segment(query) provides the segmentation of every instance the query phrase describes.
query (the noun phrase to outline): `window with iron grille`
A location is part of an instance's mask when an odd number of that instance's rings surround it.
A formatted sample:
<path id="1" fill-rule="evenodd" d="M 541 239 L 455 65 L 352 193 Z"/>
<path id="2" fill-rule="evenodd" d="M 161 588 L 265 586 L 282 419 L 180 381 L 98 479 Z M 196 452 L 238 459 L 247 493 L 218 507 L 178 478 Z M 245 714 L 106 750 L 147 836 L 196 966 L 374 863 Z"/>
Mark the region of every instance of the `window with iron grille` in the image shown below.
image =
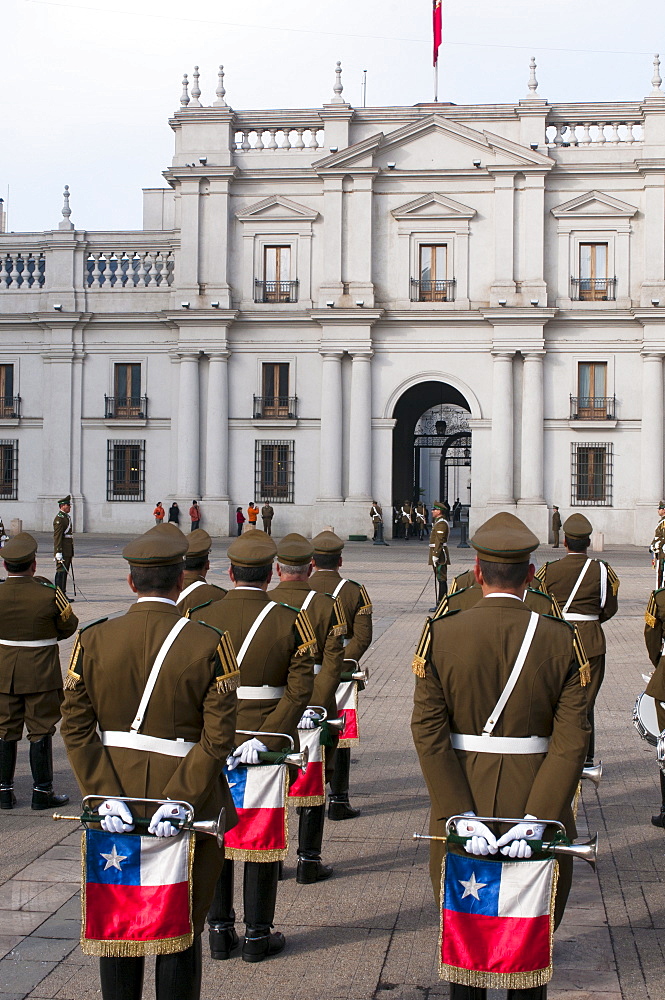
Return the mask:
<path id="1" fill-rule="evenodd" d="M 107 501 L 143 502 L 145 498 L 145 440 L 107 440 Z"/>
<path id="2" fill-rule="evenodd" d="M 0 440 L 0 498 L 7 500 L 18 500 L 18 440 Z"/>
<path id="3" fill-rule="evenodd" d="M 255 441 L 255 496 L 260 500 L 282 503 L 294 503 L 294 441 Z"/>
<path id="4" fill-rule="evenodd" d="M 571 504 L 579 506 L 612 506 L 613 472 L 613 445 L 598 443 L 572 443 L 571 479 Z"/>

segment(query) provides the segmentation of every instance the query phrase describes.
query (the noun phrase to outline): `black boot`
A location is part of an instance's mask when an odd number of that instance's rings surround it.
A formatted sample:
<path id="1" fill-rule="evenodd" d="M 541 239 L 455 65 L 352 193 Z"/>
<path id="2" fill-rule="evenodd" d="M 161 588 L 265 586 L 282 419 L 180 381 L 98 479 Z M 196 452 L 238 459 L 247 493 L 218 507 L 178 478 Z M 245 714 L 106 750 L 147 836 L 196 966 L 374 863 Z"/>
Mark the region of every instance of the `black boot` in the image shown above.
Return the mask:
<path id="1" fill-rule="evenodd" d="M 594 762 L 595 748 L 595 735 L 594 714 L 594 710 L 592 707 L 588 714 L 588 721 L 591 728 L 591 732 L 587 752 L 585 763 L 585 767 L 593 766 Z"/>
<path id="2" fill-rule="evenodd" d="M 13 791 L 14 777 L 17 755 L 17 749 L 18 741 L 8 741 L 0 738 L 0 809 L 5 810 L 12 809 L 16 804 L 16 798 Z"/>
<path id="3" fill-rule="evenodd" d="M 487 992 L 484 988 L 471 987 L 450 983 L 450 1000 L 486 1000 Z"/>
<path id="4" fill-rule="evenodd" d="M 56 587 L 60 589 L 66 597 L 67 580 L 68 572 L 64 569 L 58 569 L 56 572 L 54 582 Z"/>
<path id="5" fill-rule="evenodd" d="M 69 800 L 68 795 L 56 795 L 53 790 L 52 736 L 45 736 L 37 741 L 30 743 L 30 764 L 34 783 L 31 808 L 35 810 L 42 810 L 66 804 Z"/>
<path id="6" fill-rule="evenodd" d="M 186 950 L 170 954 L 157 956 L 155 970 L 156 994 L 156 1000 L 199 1000 L 201 992 L 202 960 L 201 936 L 199 935 L 194 938 L 193 944 Z"/>
<path id="7" fill-rule="evenodd" d="M 317 806 L 305 807 L 300 809 L 299 826 L 298 859 L 296 877 L 296 882 L 300 884 L 310 884 L 327 879 L 334 873 L 331 866 L 323 865 L 321 861 L 321 851 L 325 813 L 325 804 Z"/>
<path id="8" fill-rule="evenodd" d="M 100 958 L 100 975 L 102 995 L 103 1000 L 141 1000 L 144 974 L 144 960 L 141 956 L 130 958 Z"/>
<path id="9" fill-rule="evenodd" d="M 330 782 L 330 796 L 328 810 L 328 819 L 336 821 L 356 818 L 361 811 L 350 806 L 349 797 L 350 747 L 336 749 L 334 773 Z"/>
<path id="10" fill-rule="evenodd" d="M 520 990 L 516 989 L 508 990 L 506 1000 L 546 1000 L 547 996 L 547 985 L 544 986 Z"/>
<path id="11" fill-rule="evenodd" d="M 246 862 L 244 869 L 244 897 L 246 932 L 242 950 L 242 959 L 247 962 L 255 963 L 282 951 L 286 943 L 283 933 L 270 931 L 273 925 L 277 888 L 278 862 L 261 863 L 257 862 Z"/>
<path id="12" fill-rule="evenodd" d="M 661 804 L 660 811 L 658 814 L 651 817 L 651 824 L 657 827 L 665 828 L 665 775 L 661 770 L 659 773 L 661 793 Z"/>
<path id="13" fill-rule="evenodd" d="M 231 956 L 231 952 L 239 946 L 239 939 L 235 929 L 235 912 L 233 908 L 234 868 L 232 860 L 226 859 L 223 865 L 222 871 L 216 884 L 212 903 L 208 915 L 210 955 L 213 960 L 228 960 Z"/>

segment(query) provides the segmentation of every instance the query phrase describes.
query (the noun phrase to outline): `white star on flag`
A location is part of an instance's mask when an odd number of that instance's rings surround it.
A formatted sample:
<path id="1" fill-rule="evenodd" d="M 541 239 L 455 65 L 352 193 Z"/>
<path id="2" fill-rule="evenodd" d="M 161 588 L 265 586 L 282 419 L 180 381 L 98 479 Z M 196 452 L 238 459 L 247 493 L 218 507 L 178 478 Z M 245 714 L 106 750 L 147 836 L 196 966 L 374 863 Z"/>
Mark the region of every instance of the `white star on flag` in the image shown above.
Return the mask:
<path id="1" fill-rule="evenodd" d="M 110 854 L 100 852 L 102 857 L 106 860 L 106 864 L 104 870 L 105 871 L 110 868 L 114 867 L 121 871 L 121 862 L 127 859 L 127 856 L 122 856 L 117 851 L 114 843 Z"/>
<path id="2" fill-rule="evenodd" d="M 479 890 L 486 887 L 487 883 L 481 883 L 476 880 L 475 872 L 472 872 L 471 879 L 469 880 L 459 880 L 460 884 L 464 887 L 464 891 L 462 899 L 470 895 L 479 901 Z"/>

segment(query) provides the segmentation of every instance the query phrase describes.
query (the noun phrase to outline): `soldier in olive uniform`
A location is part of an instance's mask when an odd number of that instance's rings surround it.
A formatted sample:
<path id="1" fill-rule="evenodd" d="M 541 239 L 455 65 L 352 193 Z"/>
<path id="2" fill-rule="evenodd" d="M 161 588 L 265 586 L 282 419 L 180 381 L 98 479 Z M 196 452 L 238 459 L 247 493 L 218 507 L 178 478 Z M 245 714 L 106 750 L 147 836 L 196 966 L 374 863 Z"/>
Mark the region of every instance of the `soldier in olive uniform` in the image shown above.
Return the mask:
<path id="1" fill-rule="evenodd" d="M 400 509 L 401 537 L 404 537 L 405 540 L 409 540 L 411 534 L 412 516 L 412 504 L 408 501 L 406 501 L 401 504 Z"/>
<path id="2" fill-rule="evenodd" d="M 365 587 L 340 575 L 344 542 L 334 532 L 325 530 L 313 538 L 314 551 L 313 560 L 316 571 L 309 580 L 312 590 L 338 598 L 342 606 L 347 626 L 344 654 L 345 658 L 359 662 L 372 641 L 372 605 Z M 328 811 L 328 818 L 335 821 L 356 818 L 361 811 L 349 805 L 350 747 L 338 748 L 335 757 L 335 769 L 330 785 L 330 797 Z"/>
<path id="3" fill-rule="evenodd" d="M 444 505 L 441 501 L 431 505 L 434 519 L 430 535 L 429 548 L 429 557 L 428 561 L 434 572 L 436 601 L 439 602 L 446 592 L 447 586 L 447 567 L 450 563 L 447 542 L 449 534 L 449 527 L 444 515 Z"/>
<path id="4" fill-rule="evenodd" d="M 254 529 L 235 539 L 227 549 L 231 564 L 229 575 L 234 587 L 225 598 L 196 612 L 204 621 L 221 629 L 228 629 L 239 657 L 241 683 L 237 691 L 238 703 L 237 729 L 263 733 L 285 733 L 297 740 L 297 726 L 310 701 L 314 682 L 314 657 L 317 650 L 316 638 L 306 611 L 273 602 L 267 593 L 277 546 L 265 532 Z M 244 916 L 246 927 L 242 956 L 245 961 L 257 962 L 281 951 L 285 945 L 284 934 L 270 931 L 273 924 L 280 862 L 246 861 L 244 871 Z M 208 917 L 211 954 L 214 959 L 227 959 L 238 945 L 233 904 L 233 861 L 226 860 Z M 260 751 L 283 749 L 284 740 L 266 735 L 262 739 L 239 735 L 238 745 L 227 765 L 258 763 Z M 250 642 L 243 654 L 242 649 L 249 635 Z"/>
<path id="5" fill-rule="evenodd" d="M 415 508 L 415 530 L 419 540 L 423 540 L 425 538 L 428 524 L 428 510 L 426 506 L 423 502 L 419 502 Z"/>
<path id="6" fill-rule="evenodd" d="M 649 547 L 656 569 L 657 575 L 656 586 L 658 590 L 665 585 L 665 501 L 659 501 L 658 514 L 660 519 L 656 527 L 654 537 Z"/>
<path id="7" fill-rule="evenodd" d="M 193 609 L 209 603 L 221 600 L 226 596 L 227 590 L 217 585 L 207 582 L 206 575 L 210 568 L 209 555 L 213 540 L 205 529 L 200 528 L 186 536 L 182 535 L 187 539 L 188 546 L 185 564 L 185 576 L 183 589 L 177 601 L 177 605 L 182 614 L 188 614 Z"/>
<path id="8" fill-rule="evenodd" d="M 0 810 L 12 809 L 16 803 L 13 787 L 18 745 L 26 725 L 30 747 L 30 763 L 33 780 L 32 809 L 38 810 L 61 805 L 69 801 L 67 796 L 53 794 L 52 738 L 61 715 L 60 708 L 63 695 L 62 677 L 57 642 L 75 633 L 79 622 L 61 590 L 42 578 L 35 577 L 37 542 L 29 533 L 21 533 L 7 542 L 2 551 L 7 577 L 0 589 Z"/>
<path id="9" fill-rule="evenodd" d="M 313 543 L 298 534 L 293 533 L 284 537 L 278 546 L 276 567 L 280 582 L 268 595 L 275 600 L 279 600 L 291 606 L 305 609 L 311 622 L 317 641 L 314 688 L 311 697 L 311 706 L 324 706 L 330 718 L 338 718 L 335 696 L 343 668 L 344 652 L 343 638 L 346 634 L 346 624 L 341 602 L 326 594 L 313 591 L 308 582 L 312 569 Z M 317 806 L 304 806 L 300 808 L 298 849 L 297 882 L 306 885 L 332 876 L 332 867 L 320 863 L 324 824 L 325 804 Z M 336 747 L 326 747 L 326 781 L 331 781 L 334 771 Z M 300 721 L 299 728 L 314 728 L 316 712 L 308 708 Z"/>
<path id="10" fill-rule="evenodd" d="M 606 642 L 601 624 L 617 614 L 619 579 L 607 562 L 586 557 L 593 526 L 584 515 L 577 513 L 567 518 L 563 525 L 566 556 L 562 559 L 544 564 L 536 575 L 544 590 L 556 598 L 565 620 L 574 623 L 589 657 L 591 676 L 587 689 L 591 735 L 586 765 L 592 767 L 595 749 L 594 728 L 594 705 L 605 671 Z"/>
<path id="11" fill-rule="evenodd" d="M 458 824 L 458 833 L 468 837 L 467 853 L 525 858 L 532 856 L 528 840 L 541 838 L 546 832 L 538 818 L 556 818 L 565 824 L 569 836 L 576 835 L 571 803 L 582 772 L 589 735 L 586 700 L 575 656 L 573 629 L 561 620 L 531 613 L 521 599 L 534 573 L 528 557 L 538 544 L 536 536 L 514 515 L 501 512 L 479 528 L 471 541 L 477 552 L 476 575 L 483 592 L 481 601 L 468 611 L 447 615 L 431 623 L 431 639 L 423 678 L 416 680 L 412 732 L 431 801 L 430 833 L 443 836 L 447 817 L 464 813 L 468 819 Z M 572 859 L 561 859 L 555 917 L 560 922 L 571 881 Z M 438 901 L 444 843 L 431 841 L 430 866 L 434 894 Z M 523 821 L 500 836 L 475 816 L 525 817 Z M 521 651 L 525 654 L 523 666 L 503 711 L 495 718 L 495 709 Z M 485 991 L 451 983 L 451 1000 L 479 1000 L 487 995 Z M 508 1000 L 539 1000 L 546 996 L 546 987 L 526 991 L 508 990 Z"/>
<path id="12" fill-rule="evenodd" d="M 662 655 L 665 635 L 665 589 L 658 589 L 651 593 L 645 616 L 644 638 L 650 660 L 655 668 L 646 689 L 646 694 L 654 698 L 658 725 L 661 732 L 665 729 L 665 709 L 662 704 L 665 700 L 665 659 Z M 661 793 L 661 804 L 659 812 L 651 817 L 651 821 L 654 826 L 665 828 L 665 773 L 659 769 L 659 774 Z"/>
<path id="13" fill-rule="evenodd" d="M 229 635 L 182 617 L 175 604 L 183 584 L 186 541 L 174 532 L 154 528 L 123 548 L 123 557 L 130 563 L 129 587 L 139 598 L 124 616 L 92 623 L 80 631 L 72 655 L 65 685 L 62 731 L 71 765 L 82 792 L 106 797 L 98 809 L 102 828 L 113 834 L 133 830 L 133 812 L 116 796 L 186 800 L 195 807 L 195 819 L 214 819 L 225 806 L 227 829 L 236 824 L 236 813 L 227 783 L 221 775 L 223 760 L 234 744 L 238 669 Z M 156 958 L 156 1000 L 199 1000 L 201 981 L 201 936 L 215 884 L 223 865 L 223 854 L 213 837 L 197 835 L 193 868 L 192 901 L 195 940 L 187 950 Z M 103 1000 L 141 1000 L 144 958 L 103 958 L 99 959 Z M 159 836 L 174 836 L 177 828 L 169 821 L 185 817 L 181 806 L 165 804 L 153 813 L 149 830 Z M 162 655 L 163 661 L 137 731 L 133 723 L 141 707 L 150 674 Z"/>
<path id="14" fill-rule="evenodd" d="M 56 564 L 55 584 L 66 596 L 67 584 L 67 578 L 71 565 L 74 553 L 73 538 L 73 528 L 71 514 L 71 496 L 68 495 L 58 501 L 59 510 L 53 522 L 54 554 L 54 560 Z"/>
<path id="15" fill-rule="evenodd" d="M 263 529 L 267 535 L 271 536 L 271 529 L 274 513 L 274 509 L 270 503 L 266 502 L 261 509 L 261 514 L 263 525 Z"/>
<path id="16" fill-rule="evenodd" d="M 559 547 L 560 529 L 561 531 L 562 523 L 558 506 L 554 505 L 553 507 L 552 522 L 553 548 Z"/>

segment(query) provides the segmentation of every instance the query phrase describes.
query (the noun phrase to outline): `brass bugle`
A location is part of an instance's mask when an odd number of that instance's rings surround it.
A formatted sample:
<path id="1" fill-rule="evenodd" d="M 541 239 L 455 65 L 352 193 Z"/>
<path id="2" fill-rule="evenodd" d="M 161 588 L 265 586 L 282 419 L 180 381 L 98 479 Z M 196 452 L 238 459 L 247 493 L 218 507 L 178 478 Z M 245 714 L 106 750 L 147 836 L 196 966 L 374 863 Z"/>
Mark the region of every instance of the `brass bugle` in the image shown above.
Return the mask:
<path id="1" fill-rule="evenodd" d="M 340 678 L 343 681 L 355 680 L 361 682 L 366 686 L 370 676 L 368 668 L 364 667 L 361 668 L 356 665 L 355 669 L 347 671 L 343 671 Z M 347 662 L 356 662 L 354 661 L 344 661 Z"/>
<path id="2" fill-rule="evenodd" d="M 598 833 L 588 840 L 565 845 L 558 842 L 549 842 L 534 840 L 527 841 L 534 851 L 564 856 L 569 856 L 583 860 L 590 864 L 594 872 L 596 868 L 598 846 Z M 456 835 L 438 836 L 413 833 L 413 840 L 427 840 L 456 843 L 464 843 L 468 838 L 463 838 Z"/>
<path id="3" fill-rule="evenodd" d="M 586 767 L 583 768 L 581 776 L 584 779 L 590 780 L 597 788 L 602 777 L 603 770 L 602 765 L 602 761 L 599 761 L 598 764 Z"/>
<path id="4" fill-rule="evenodd" d="M 337 718 L 335 719 L 328 719 L 327 722 L 328 726 L 333 729 L 343 729 L 345 722 L 345 718 Z"/>
<path id="5" fill-rule="evenodd" d="M 225 819 L 225 808 L 222 807 L 217 819 L 192 821 L 186 820 L 179 820 L 171 824 L 182 830 L 191 831 L 216 837 L 217 843 L 221 849 L 224 845 Z M 61 820 L 73 821 L 85 824 L 94 822 L 99 823 L 102 818 L 98 813 L 85 810 L 78 816 L 54 813 L 52 817 L 54 821 Z M 134 825 L 143 828 L 149 825 L 151 819 L 142 817 L 133 817 Z"/>

